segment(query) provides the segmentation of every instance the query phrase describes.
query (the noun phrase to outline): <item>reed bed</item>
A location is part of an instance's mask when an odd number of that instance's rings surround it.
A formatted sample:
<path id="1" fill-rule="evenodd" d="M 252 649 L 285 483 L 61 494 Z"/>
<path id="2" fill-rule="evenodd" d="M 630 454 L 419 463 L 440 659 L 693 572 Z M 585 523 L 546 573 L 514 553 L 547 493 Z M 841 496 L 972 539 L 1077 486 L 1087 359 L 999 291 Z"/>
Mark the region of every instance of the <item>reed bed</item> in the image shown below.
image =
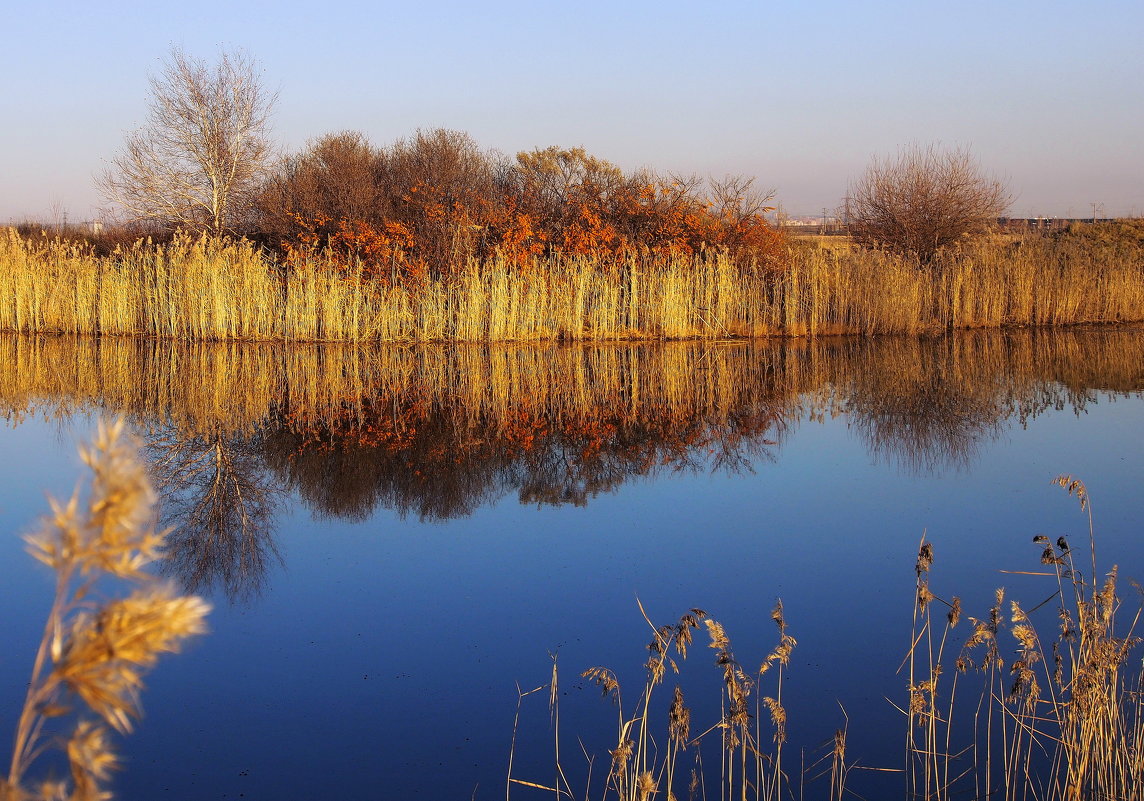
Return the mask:
<path id="1" fill-rule="evenodd" d="M 793 248 L 786 269 L 756 276 L 717 253 L 656 259 L 637 257 L 606 265 L 583 255 L 538 259 L 523 265 L 500 258 L 468 262 L 448 277 L 409 287 L 363 277 L 361 271 L 316 252 L 286 268 L 249 242 L 180 238 L 165 246 L 141 242 L 106 257 L 96 257 L 84 246 L 44 238 L 29 239 L 8 228 L 0 238 L 0 330 L 12 332 L 123 335 L 192 340 L 388 342 L 673 339 L 931 332 L 959 328 L 1144 321 L 1144 260 L 1137 249 L 1090 248 L 1040 237 L 1021 242 L 1001 238 L 967 245 L 923 269 L 898 256 L 855 249 Z"/>
<path id="2" fill-rule="evenodd" d="M 6 267 L 0 279 L 0 330 L 27 333 L 129 335 L 186 340 L 223 340 L 383 342 L 587 340 L 705 338 L 760 335 L 774 330 L 774 322 L 757 302 L 763 283 L 740 276 L 727 259 L 674 259 L 648 267 L 636 259 L 607 271 L 586 257 L 540 261 L 522 267 L 499 259 L 470 263 L 454 277 L 409 289 L 363 278 L 359 273 L 318 253 L 285 271 L 247 242 L 178 239 L 167 246 L 142 242 L 112 257 L 97 258 L 77 244 L 25 240 L 9 229 L 0 240 L 0 263 Z"/>
<path id="3" fill-rule="evenodd" d="M 1078 501 L 1087 518 L 1088 535 L 1072 545 L 1066 538 L 1033 537 L 1040 554 L 1040 571 L 1009 571 L 1045 581 L 1031 605 L 997 590 L 990 608 L 979 619 L 969 616 L 959 596 L 938 596 L 931 581 L 935 547 L 923 537 L 917 555 L 913 621 L 903 666 L 905 697 L 898 709 L 905 723 L 904 765 L 863 765 L 847 756 L 848 720 L 798 764 L 786 756 L 788 711 L 782 695 L 785 668 L 795 647 L 780 600 L 770 616 L 778 627 L 778 642 L 756 670 L 745 667 L 732 651 L 727 631 L 701 609 L 692 609 L 673 624 L 656 627 L 639 608 L 652 629 L 644 682 L 631 709 L 622 704 L 620 680 L 612 669 L 594 666 L 581 673 L 616 703 L 617 731 L 609 769 L 602 780 L 588 773 L 586 788 L 573 787 L 561 761 L 558 674 L 554 666 L 550 683 L 520 695 L 508 766 L 506 798 L 539 796 L 538 791 L 562 796 L 638 801 L 654 798 L 735 801 L 812 797 L 832 799 L 875 797 L 853 777 L 864 770 L 901 778 L 905 798 L 932 801 L 996 798 L 1005 801 L 1136 801 L 1144 784 L 1144 673 L 1136 656 L 1144 604 L 1124 605 L 1118 592 L 1119 573 L 1115 566 L 1100 576 L 1090 500 L 1085 484 L 1069 475 L 1053 481 Z M 549 784 L 528 778 L 513 762 L 523 698 L 547 689 L 556 738 L 554 780 Z M 698 711 L 687 707 L 679 683 L 695 630 L 706 628 L 722 688 L 720 713 L 697 725 Z M 667 675 L 677 684 L 670 703 L 658 698 Z M 591 766 L 592 745 L 579 744 Z"/>
<path id="4" fill-rule="evenodd" d="M 967 245 L 956 252 L 944 254 L 926 271 L 896 256 L 875 251 L 805 248 L 778 290 L 784 302 L 795 306 L 783 331 L 793 333 L 921 334 L 945 329 L 1067 325 L 1087 323 L 1120 323 L 1144 320 L 1144 259 L 1138 250 L 1091 251 L 1069 242 L 1037 237 L 1022 242 L 999 238 Z"/>

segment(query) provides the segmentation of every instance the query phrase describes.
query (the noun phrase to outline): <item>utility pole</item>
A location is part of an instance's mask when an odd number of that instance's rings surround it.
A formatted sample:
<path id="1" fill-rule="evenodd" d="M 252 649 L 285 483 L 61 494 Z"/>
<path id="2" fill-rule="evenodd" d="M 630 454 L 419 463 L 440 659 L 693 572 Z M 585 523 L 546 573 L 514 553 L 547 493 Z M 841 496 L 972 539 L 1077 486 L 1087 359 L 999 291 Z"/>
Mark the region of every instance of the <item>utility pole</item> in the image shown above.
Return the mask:
<path id="1" fill-rule="evenodd" d="M 827 208 L 823 207 L 822 210 L 822 225 L 821 234 L 825 235 L 827 231 Z"/>

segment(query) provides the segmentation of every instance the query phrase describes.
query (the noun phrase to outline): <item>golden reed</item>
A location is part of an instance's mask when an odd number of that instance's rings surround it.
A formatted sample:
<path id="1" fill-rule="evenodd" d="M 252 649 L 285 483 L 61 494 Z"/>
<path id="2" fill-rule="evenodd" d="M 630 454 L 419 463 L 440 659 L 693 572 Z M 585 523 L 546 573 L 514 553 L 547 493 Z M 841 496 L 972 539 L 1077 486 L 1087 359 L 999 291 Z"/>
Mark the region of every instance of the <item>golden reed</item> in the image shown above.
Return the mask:
<path id="1" fill-rule="evenodd" d="M 30 554 L 55 572 L 55 594 L 33 664 L 24 704 L 16 724 L 12 756 L 7 778 L 0 778 L 0 801 L 104 801 L 111 797 L 105 786 L 118 765 L 109 730 L 127 734 L 141 713 L 139 699 L 143 677 L 162 654 L 178 651 L 184 639 L 203 632 L 209 605 L 198 597 L 180 595 L 169 585 L 159 582 L 143 568 L 161 557 L 166 533 L 155 529 L 155 495 L 143 463 L 123 432 L 123 420 L 107 425 L 101 424 L 96 442 L 80 454 L 93 473 L 89 492 L 82 498 L 78 490 L 67 503 L 51 500 L 52 514 L 44 520 L 40 530 L 27 538 Z M 33 781 L 27 775 L 42 755 L 55 747 L 64 752 L 68 766 L 67 778 Z M 109 575 L 134 587 L 128 597 L 104 597 L 102 590 Z"/>
<path id="2" fill-rule="evenodd" d="M 651 262 L 637 258 L 607 269 L 587 256 L 542 259 L 524 268 L 499 259 L 469 263 L 454 276 L 412 289 L 365 280 L 321 253 L 285 272 L 257 247 L 246 242 L 180 238 L 164 246 L 142 242 L 107 257 L 96 257 L 86 248 L 45 238 L 28 239 L 7 228 L 0 236 L 0 330 L 12 332 L 123 335 L 194 340 L 391 342 L 669 339 L 786 336 L 846 333 L 920 333 L 960 328 L 1144 321 L 1144 265 L 1138 257 L 1060 246 L 1043 237 L 1020 242 L 998 238 L 967 246 L 926 271 L 892 255 L 847 248 L 794 247 L 788 269 L 778 274 L 747 276 L 719 254 Z"/>
<path id="3" fill-rule="evenodd" d="M 905 660 L 906 696 L 899 709 L 906 724 L 904 766 L 871 766 L 847 754 L 848 722 L 795 765 L 783 760 L 788 714 L 782 695 L 783 676 L 796 642 L 789 633 L 781 600 L 772 612 L 780 640 L 756 670 L 735 657 L 726 630 L 702 610 L 692 609 L 675 624 L 652 627 L 644 682 L 625 703 L 620 680 L 611 668 L 593 667 L 581 674 L 614 701 L 617 733 L 609 767 L 601 782 L 589 772 L 585 789 L 572 788 L 561 765 L 556 662 L 549 684 L 521 694 L 520 699 L 548 689 L 555 741 L 556 777 L 551 786 L 519 775 L 510 752 L 506 797 L 520 787 L 616 801 L 710 797 L 762 801 L 808 796 L 837 800 L 867 796 L 854 777 L 865 770 L 902 775 L 907 799 L 995 798 L 1004 801 L 1136 801 L 1144 784 L 1144 677 L 1140 669 L 1138 628 L 1144 606 L 1119 596 L 1117 567 L 1100 575 L 1088 488 L 1070 475 L 1053 480 L 1078 500 L 1087 517 L 1087 537 L 1032 538 L 1040 553 L 1040 570 L 1005 572 L 1037 577 L 1044 583 L 1030 606 L 997 589 L 991 607 L 978 619 L 967 614 L 959 596 L 937 594 L 931 578 L 936 552 L 924 536 L 917 552 L 914 616 Z M 653 703 L 653 693 L 666 676 L 682 672 L 694 634 L 701 625 L 707 629 L 722 690 L 720 714 L 699 725 L 678 684 L 671 703 Z M 587 756 L 593 752 L 580 740 L 580 750 Z"/>

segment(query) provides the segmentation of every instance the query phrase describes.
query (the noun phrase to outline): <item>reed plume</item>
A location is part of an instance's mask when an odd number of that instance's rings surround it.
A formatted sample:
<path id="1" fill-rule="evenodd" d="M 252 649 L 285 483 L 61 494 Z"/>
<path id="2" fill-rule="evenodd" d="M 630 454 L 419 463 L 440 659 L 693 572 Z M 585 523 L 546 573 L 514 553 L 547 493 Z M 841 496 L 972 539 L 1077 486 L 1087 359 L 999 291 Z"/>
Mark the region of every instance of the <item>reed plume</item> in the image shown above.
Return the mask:
<path id="1" fill-rule="evenodd" d="M 1054 585 L 1053 593 L 1030 608 L 998 589 L 986 617 L 969 619 L 973 627 L 953 665 L 957 668 L 946 682 L 944 652 L 948 634 L 962 614 L 961 600 L 953 598 L 940 637 L 935 634 L 940 624 L 929 608 L 942 599 L 930 589 L 929 575 L 934 561 L 932 546 L 924 541 L 919 553 L 917 603 L 913 643 L 906 660 L 910 667 L 907 747 L 909 792 L 912 798 L 949 799 L 962 793 L 1015 800 L 1033 797 L 1053 801 L 1137 798 L 1144 779 L 1141 673 L 1125 670 L 1138 637 L 1134 634 L 1142 611 L 1138 606 L 1125 629 L 1115 622 L 1122 603 L 1117 593 L 1118 569 L 1114 566 L 1099 582 L 1091 497 L 1083 481 L 1063 475 L 1053 481 L 1076 499 L 1087 517 L 1089 546 L 1082 562 L 1066 537 L 1034 536 L 1044 571 L 1004 571 L 1043 578 Z M 962 703 L 957 701 L 959 683 L 971 680 L 975 673 L 981 690 L 970 720 Z M 1052 636 L 1044 637 L 1045 621 L 1035 613 L 1046 607 L 1052 611 Z M 955 735 L 967 729 L 973 733 L 972 741 L 958 748 Z"/>
<path id="2" fill-rule="evenodd" d="M 127 734 L 141 713 L 139 697 L 145 673 L 154 666 L 160 654 L 177 651 L 185 638 L 204 632 L 208 606 L 200 597 L 182 596 L 144 571 L 147 565 L 160 557 L 165 532 L 155 530 L 155 497 L 144 468 L 120 421 L 101 425 L 93 445 L 79 452 L 92 473 L 90 490 L 84 497 L 78 491 L 65 503 L 50 500 L 52 512 L 39 531 L 27 538 L 29 553 L 55 571 L 56 591 L 33 667 L 26 698 L 16 728 L 12 758 L 6 780 L 0 780 L 0 801 L 21 801 L 33 798 L 73 801 L 99 801 L 112 797 L 105 786 L 118 764 L 108 729 Z M 26 775 L 35 761 L 61 739 L 49 735 L 49 725 L 74 720 L 72 731 L 62 739 L 70 778 L 29 783 Z M 127 597 L 100 599 L 96 585 L 105 577 L 119 578 L 134 587 Z M 95 720 L 84 717 L 84 710 L 95 714 Z"/>
<path id="3" fill-rule="evenodd" d="M 610 768 L 604 782 L 603 797 L 624 801 L 646 801 L 656 796 L 670 801 L 703 796 L 701 745 L 717 731 L 722 768 L 719 792 L 722 799 L 780 799 L 791 791 L 781 764 L 781 750 L 785 737 L 786 710 L 782 705 L 781 674 L 796 643 L 787 632 L 780 601 L 770 615 L 779 629 L 779 643 L 765 659 L 757 675 L 752 677 L 735 658 L 725 628 L 700 609 L 689 609 L 676 623 L 654 626 L 640 603 L 640 610 L 652 631 L 644 664 L 645 680 L 633 710 L 623 705 L 620 683 L 613 669 L 593 666 L 580 675 L 592 682 L 615 704 L 617 716 L 616 745 L 609 750 Z M 692 733 L 693 715 L 680 686 L 675 687 L 665 711 L 653 702 L 657 689 L 669 675 L 680 675 L 695 634 L 701 627 L 707 630 L 709 645 L 716 653 L 715 664 L 722 678 L 722 709 L 718 720 L 697 735 Z M 508 787 L 518 785 L 573 796 L 562 770 L 554 787 L 513 777 L 511 755 Z M 758 689 L 761 676 L 773 665 L 778 665 L 775 695 L 758 700 L 752 712 L 751 695 Z M 766 706 L 773 728 L 774 749 L 765 750 L 757 719 L 761 706 Z M 666 738 L 661 740 L 652 726 L 662 720 L 666 725 Z M 692 770 L 685 772 L 681 760 L 687 755 L 694 759 Z M 590 775 L 585 797 L 592 791 Z M 555 687 L 555 673 L 549 686 Z"/>

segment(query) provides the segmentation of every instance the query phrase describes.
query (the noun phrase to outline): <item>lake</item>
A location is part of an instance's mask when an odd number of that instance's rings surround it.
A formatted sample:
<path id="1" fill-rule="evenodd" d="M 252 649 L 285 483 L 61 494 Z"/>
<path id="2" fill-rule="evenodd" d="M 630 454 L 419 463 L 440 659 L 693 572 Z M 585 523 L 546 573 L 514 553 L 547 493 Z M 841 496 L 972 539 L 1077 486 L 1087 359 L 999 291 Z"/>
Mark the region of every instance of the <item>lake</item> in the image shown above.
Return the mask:
<path id="1" fill-rule="evenodd" d="M 557 781 L 548 691 L 518 695 L 548 683 L 557 665 L 560 765 L 578 798 L 589 779 L 599 795 L 617 739 L 617 709 L 581 672 L 596 665 L 614 669 L 628 717 L 643 686 L 652 623 L 668 624 L 697 607 L 725 626 L 736 660 L 752 673 L 778 642 L 771 611 L 779 598 L 795 646 L 781 680 L 788 729 L 782 765 L 809 797 L 825 797 L 833 732 L 848 726 L 848 760 L 870 768 L 903 768 L 908 678 L 899 668 L 911 645 L 918 549 L 924 535 L 936 554 L 930 584 L 940 598 L 960 597 L 968 615 L 985 616 L 998 586 L 1033 606 L 1052 594 L 1033 535 L 1064 536 L 1088 557 L 1088 517 L 1053 479 L 1069 473 L 1086 484 L 1095 518 L 1098 573 L 1118 563 L 1128 620 L 1140 598 L 1126 580 L 1144 580 L 1144 328 L 1122 327 L 961 333 L 947 337 L 715 343 L 382 348 L 1 337 L 0 609 L 6 633 L 0 669 L 0 753 L 7 753 L 53 587 L 49 572 L 25 554 L 21 537 L 47 509 L 44 492 L 66 498 L 83 474 L 75 449 L 102 416 L 126 415 L 155 477 L 171 533 L 168 556 L 155 571 L 211 600 L 210 633 L 162 661 L 146 680 L 143 720 L 119 745 L 125 763 L 113 786 L 122 799 L 501 798 L 512 754 L 512 777 L 548 787 Z M 719 721 L 723 675 L 701 626 L 678 680 L 690 700 L 693 737 Z M 854 769 L 849 784 L 864 795 L 902 793 L 902 773 Z M 705 781 L 719 783 L 719 730 L 679 759 L 689 772 L 700 749 Z M 656 721 L 665 716 L 677 678 L 669 671 L 654 701 Z M 512 799 L 553 795 L 516 783 Z M 774 670 L 753 696 L 775 695 Z M 759 738 L 770 748 L 769 722 L 763 709 Z"/>

